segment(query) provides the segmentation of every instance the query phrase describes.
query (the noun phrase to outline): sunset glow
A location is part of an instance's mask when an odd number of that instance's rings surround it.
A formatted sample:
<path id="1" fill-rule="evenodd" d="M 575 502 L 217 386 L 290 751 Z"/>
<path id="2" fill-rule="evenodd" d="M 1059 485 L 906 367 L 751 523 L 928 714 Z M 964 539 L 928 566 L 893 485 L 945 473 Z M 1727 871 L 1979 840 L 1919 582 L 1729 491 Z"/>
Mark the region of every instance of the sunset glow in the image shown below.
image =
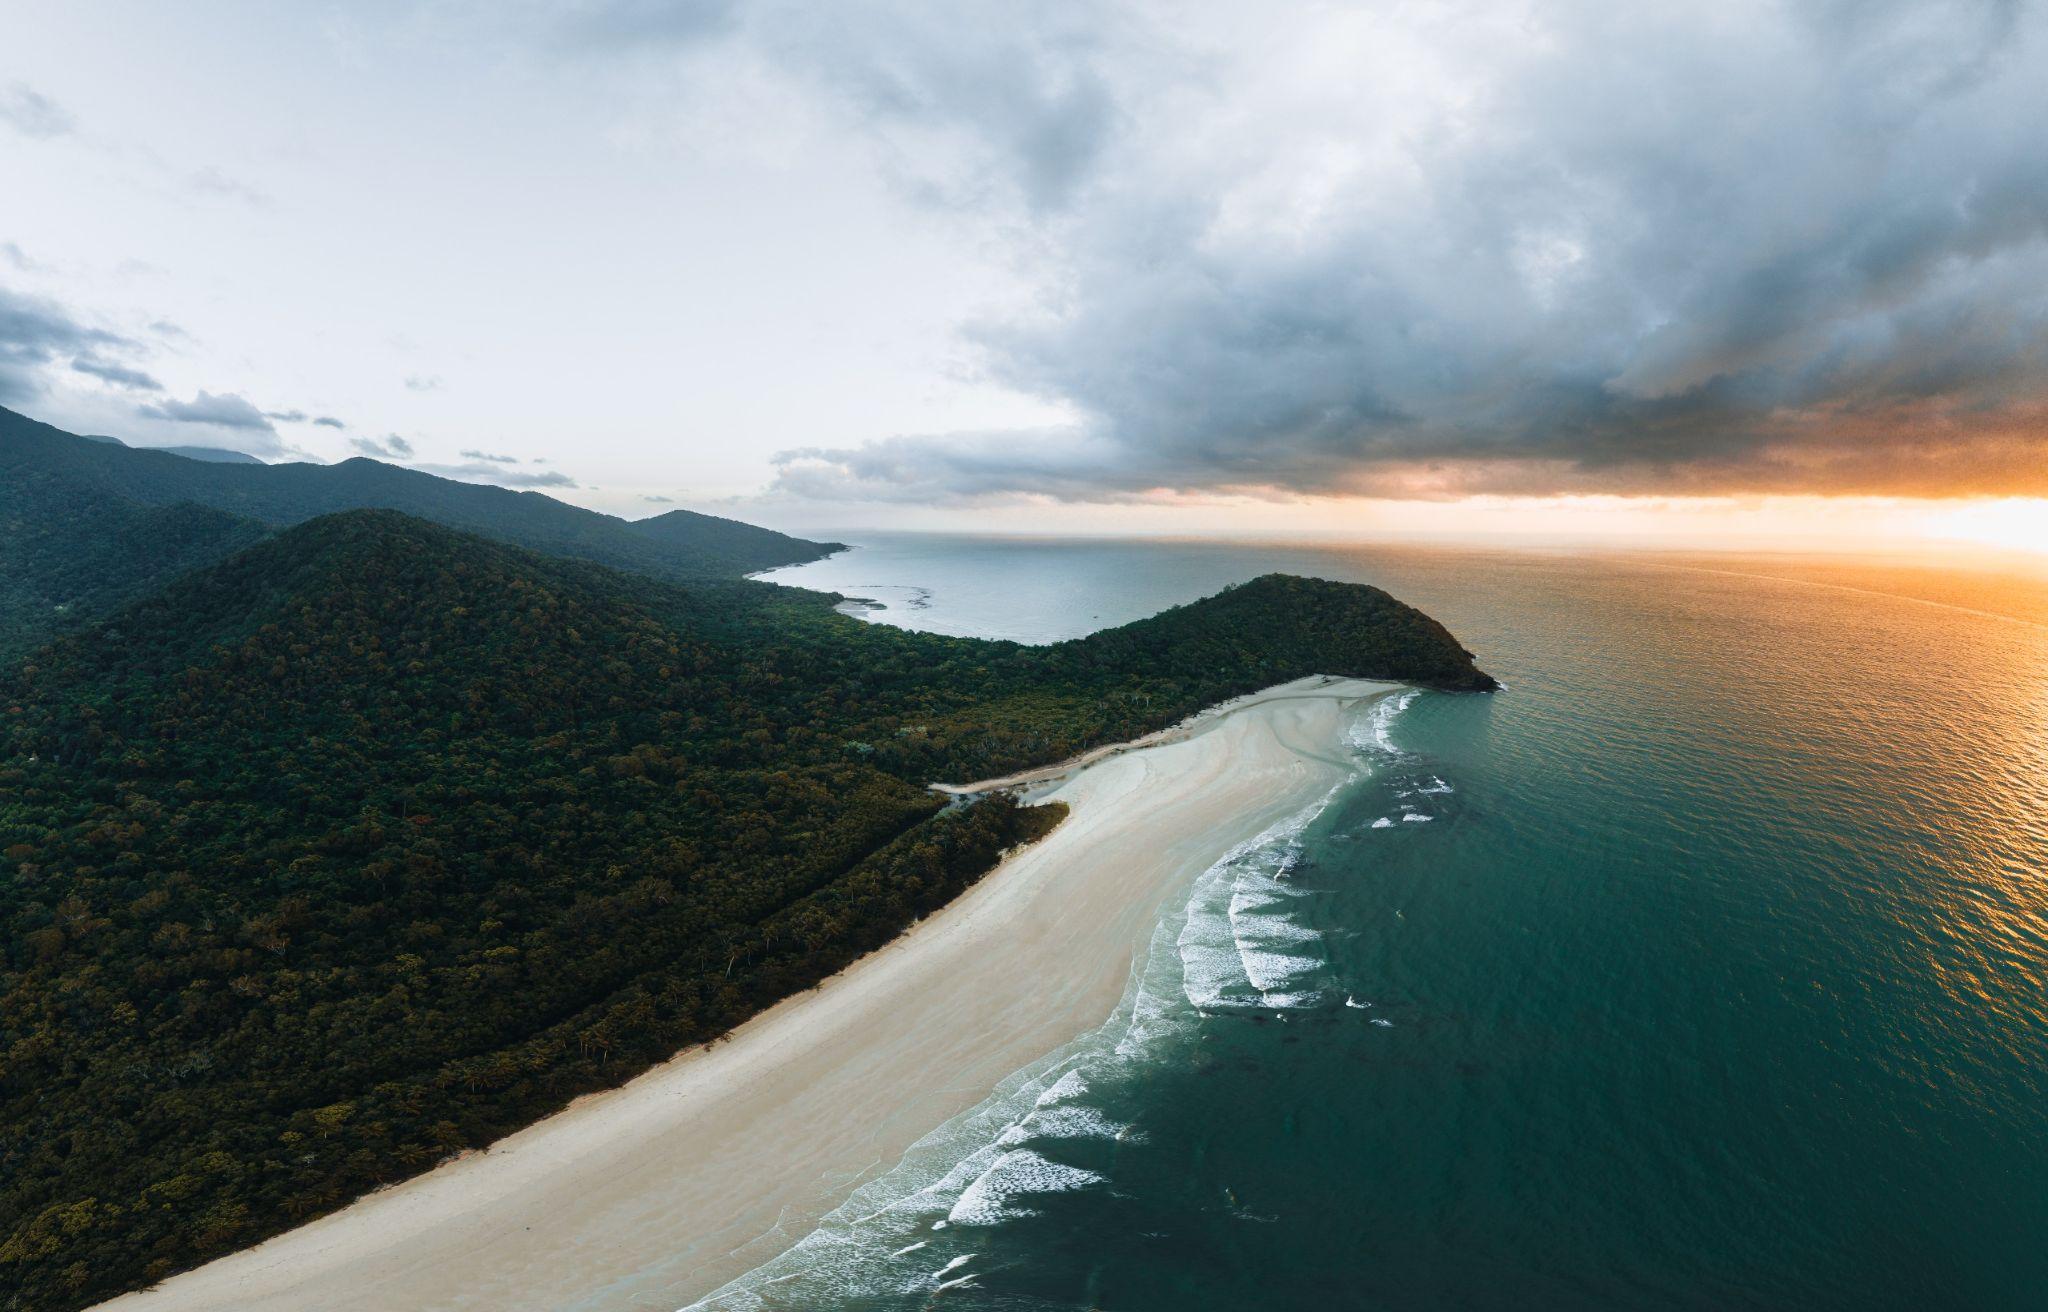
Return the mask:
<path id="1" fill-rule="evenodd" d="M 1625 549 L 1724 549 L 1882 554 L 1988 549 L 2048 554 L 2048 501 L 2028 498 L 1952 500 L 1856 496 L 1688 497 L 1478 497 L 1425 501 L 1346 497 L 1192 497 L 1162 493 L 1110 504 L 1036 499 L 973 508 L 911 506 L 892 508 L 892 519 L 903 528 L 1021 535 L 1254 536 L 1281 539 L 1374 540 Z M 785 529 L 827 531 L 853 522 L 806 505 L 747 506 L 748 513 Z"/>
<path id="2" fill-rule="evenodd" d="M 1991 547 L 2048 555 L 2048 498 L 2011 498 L 1998 500 L 1969 502 L 1929 515 L 1923 531 L 1933 538 L 1964 541 Z"/>

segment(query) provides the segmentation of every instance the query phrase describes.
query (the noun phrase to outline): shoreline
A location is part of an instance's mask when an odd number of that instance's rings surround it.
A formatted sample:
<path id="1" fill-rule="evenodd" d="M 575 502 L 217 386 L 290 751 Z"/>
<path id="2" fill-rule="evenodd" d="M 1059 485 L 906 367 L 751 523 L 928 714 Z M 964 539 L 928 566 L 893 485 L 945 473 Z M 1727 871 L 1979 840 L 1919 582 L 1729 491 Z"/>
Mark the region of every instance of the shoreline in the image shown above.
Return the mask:
<path id="1" fill-rule="evenodd" d="M 1058 781 L 1092 765 L 1119 756 L 1187 740 L 1232 714 L 1274 702 L 1341 695 L 1330 691 L 1334 685 L 1372 684 L 1383 692 L 1406 685 L 1319 675 L 1268 687 L 1215 704 L 1170 726 L 1136 738 L 1095 748 L 1057 762 L 967 784 L 929 783 L 930 790 L 952 797 L 969 798 L 1002 790 L 1035 788 Z"/>
<path id="2" fill-rule="evenodd" d="M 1313 676 L 1225 702 L 1161 732 L 999 779 L 932 787 L 958 797 L 1003 788 L 1045 789 L 1032 799 L 1067 802 L 1070 816 L 1041 842 L 1012 853 L 959 898 L 811 991 L 783 1000 L 712 1046 L 687 1050 L 615 1089 L 589 1095 L 524 1130 L 268 1241 L 97 1306 L 122 1312 L 287 1312 L 404 1312 L 408 1309 L 674 1310 L 775 1256 L 931 1130 L 980 1103 L 1007 1077 L 1103 1022 L 1115 1010 L 1166 900 L 1216 859 L 1341 779 L 1336 734 L 1349 707 L 1402 685 Z"/>

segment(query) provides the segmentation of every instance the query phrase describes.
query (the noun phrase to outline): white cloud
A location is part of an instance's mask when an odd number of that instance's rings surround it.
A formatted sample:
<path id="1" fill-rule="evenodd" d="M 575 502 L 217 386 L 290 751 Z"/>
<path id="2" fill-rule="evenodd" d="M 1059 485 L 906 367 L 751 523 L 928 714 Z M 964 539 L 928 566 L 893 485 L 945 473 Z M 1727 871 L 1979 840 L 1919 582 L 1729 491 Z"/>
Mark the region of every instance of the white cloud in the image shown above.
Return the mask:
<path id="1" fill-rule="evenodd" d="M 75 121 L 60 105 L 23 83 L 15 82 L 0 87 L 0 122 L 31 138 L 47 139 L 71 134 L 75 129 Z"/>

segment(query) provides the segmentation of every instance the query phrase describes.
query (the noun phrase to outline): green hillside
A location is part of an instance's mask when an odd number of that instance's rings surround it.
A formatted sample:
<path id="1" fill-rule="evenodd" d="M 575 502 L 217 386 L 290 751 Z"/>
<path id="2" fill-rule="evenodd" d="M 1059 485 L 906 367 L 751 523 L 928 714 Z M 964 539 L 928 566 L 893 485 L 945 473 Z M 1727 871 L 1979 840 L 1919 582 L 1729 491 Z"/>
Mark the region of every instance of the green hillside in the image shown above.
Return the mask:
<path id="1" fill-rule="evenodd" d="M 203 446 L 172 446 L 155 448 L 190 459 L 206 462 L 252 465 L 260 465 L 266 463 L 258 458 L 243 452 L 222 448 Z"/>
<path id="2" fill-rule="evenodd" d="M 110 439 L 82 438 L 0 407 L 0 482 L 25 483 L 35 478 L 145 508 L 189 502 L 277 528 L 348 509 L 389 508 L 503 542 L 677 581 L 740 575 L 829 555 L 840 545 L 814 543 L 729 520 L 679 510 L 640 525 L 566 504 L 540 493 L 469 484 L 358 457 L 335 465 L 234 463 L 195 459 L 165 451 L 132 448 Z M 0 615 L 0 629 L 18 621 Z"/>
<path id="3" fill-rule="evenodd" d="M 682 510 L 675 510 L 628 525 L 637 536 L 686 552 L 728 558 L 746 565 L 730 572 L 747 573 L 806 562 L 845 548 L 843 544 L 809 542 L 744 522 Z"/>
<path id="4" fill-rule="evenodd" d="M 184 445 L 149 448 L 196 460 L 220 463 L 251 464 L 263 464 L 267 462 L 241 451 L 217 447 Z M 85 441 L 122 446 L 128 445 L 115 437 L 104 435 L 81 435 Z"/>
<path id="5" fill-rule="evenodd" d="M 261 539 L 269 530 L 254 521 L 190 503 L 151 505 L 107 496 L 45 470 L 22 467 L 0 480 L 0 665 L 42 644 L 58 633 L 98 618 L 189 570 L 220 559 Z"/>
<path id="6" fill-rule="evenodd" d="M 738 582 L 684 587 L 506 547 L 384 511 L 323 517 L 265 540 L 35 654 L 0 680 L 0 1291 L 7 1310 L 72 1308 L 246 1244 L 511 1130 L 734 1025 L 886 940 L 1058 818 L 997 799 L 945 811 L 923 783 L 1010 769 L 1160 726 L 1221 698 L 1308 672 L 1414 677 L 1466 688 L 1487 683 L 1441 627 L 1374 589 L 1269 577 L 1143 623 L 1044 649 L 910 633 L 837 616 L 818 595 Z"/>

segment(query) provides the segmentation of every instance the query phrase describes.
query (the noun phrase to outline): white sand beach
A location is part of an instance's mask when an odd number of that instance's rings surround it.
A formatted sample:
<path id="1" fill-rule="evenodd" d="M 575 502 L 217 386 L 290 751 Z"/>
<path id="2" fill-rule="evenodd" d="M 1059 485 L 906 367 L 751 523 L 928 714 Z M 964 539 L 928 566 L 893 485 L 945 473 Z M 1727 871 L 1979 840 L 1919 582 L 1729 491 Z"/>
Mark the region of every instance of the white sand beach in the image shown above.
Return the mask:
<path id="1" fill-rule="evenodd" d="M 1395 689 L 1381 682 L 1310 678 L 1236 700 L 1173 729 L 1054 767 L 950 791 L 1028 785 L 1072 808 L 1065 823 L 914 929 L 810 992 L 784 1001 L 711 1048 L 693 1050 L 477 1152 L 257 1246 L 100 1306 L 134 1312 L 423 1312 L 427 1309 L 675 1310 L 773 1256 L 930 1130 L 983 1100 L 1007 1075 L 1101 1023 L 1115 1008 L 1166 901 L 1227 850 L 1319 797 L 1344 775 L 1340 729 L 1357 702 Z"/>

